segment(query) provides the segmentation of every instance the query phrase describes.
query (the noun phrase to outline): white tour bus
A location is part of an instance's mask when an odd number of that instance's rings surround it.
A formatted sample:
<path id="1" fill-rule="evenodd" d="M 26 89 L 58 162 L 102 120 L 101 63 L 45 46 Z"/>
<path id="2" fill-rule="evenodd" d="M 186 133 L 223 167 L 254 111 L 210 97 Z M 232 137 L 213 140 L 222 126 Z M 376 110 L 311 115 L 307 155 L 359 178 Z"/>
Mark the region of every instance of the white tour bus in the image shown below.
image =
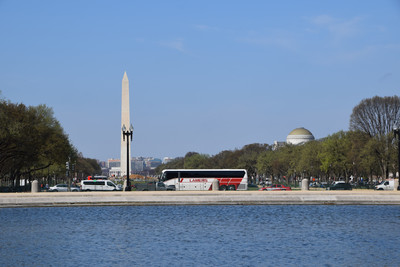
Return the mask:
<path id="1" fill-rule="evenodd" d="M 166 169 L 162 171 L 161 180 L 167 186 L 175 186 L 175 190 L 212 190 L 213 182 L 218 179 L 218 190 L 247 190 L 248 180 L 247 171 L 243 169 Z"/>
<path id="2" fill-rule="evenodd" d="M 112 182 L 113 181 L 108 180 L 85 180 L 81 181 L 81 191 L 116 191 L 120 189 Z"/>

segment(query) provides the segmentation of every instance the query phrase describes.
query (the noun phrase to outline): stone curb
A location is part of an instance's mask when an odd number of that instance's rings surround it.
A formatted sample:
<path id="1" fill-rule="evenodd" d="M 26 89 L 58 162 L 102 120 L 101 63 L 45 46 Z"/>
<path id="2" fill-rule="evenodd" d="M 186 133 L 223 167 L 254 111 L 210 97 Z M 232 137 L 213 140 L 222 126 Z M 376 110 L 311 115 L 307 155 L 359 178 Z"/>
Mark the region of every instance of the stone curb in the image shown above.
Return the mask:
<path id="1" fill-rule="evenodd" d="M 160 205 L 400 205 L 400 192 L 394 191 L 386 191 L 382 192 L 374 191 L 358 191 L 354 190 L 349 192 L 313 191 L 271 192 L 247 191 L 221 192 L 215 191 L 153 192 L 79 192 L 57 193 L 6 193 L 0 194 L 0 208 L 27 207 L 96 206 L 137 206 Z"/>

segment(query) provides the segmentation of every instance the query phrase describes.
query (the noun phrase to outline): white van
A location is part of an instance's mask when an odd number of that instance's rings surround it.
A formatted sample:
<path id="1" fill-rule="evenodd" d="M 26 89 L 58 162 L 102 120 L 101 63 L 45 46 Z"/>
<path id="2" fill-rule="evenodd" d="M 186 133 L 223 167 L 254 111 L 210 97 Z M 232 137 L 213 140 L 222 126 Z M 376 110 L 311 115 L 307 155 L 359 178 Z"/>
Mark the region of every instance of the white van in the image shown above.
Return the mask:
<path id="1" fill-rule="evenodd" d="M 376 186 L 375 187 L 376 190 L 394 190 L 394 180 L 387 180 L 382 182 Z"/>
<path id="2" fill-rule="evenodd" d="M 331 184 L 334 185 L 341 183 L 345 183 L 345 181 L 335 181 Z"/>
<path id="3" fill-rule="evenodd" d="M 82 181 L 81 182 L 81 191 L 115 191 L 119 190 L 119 186 L 118 188 L 112 181 L 108 180 L 84 180 Z"/>

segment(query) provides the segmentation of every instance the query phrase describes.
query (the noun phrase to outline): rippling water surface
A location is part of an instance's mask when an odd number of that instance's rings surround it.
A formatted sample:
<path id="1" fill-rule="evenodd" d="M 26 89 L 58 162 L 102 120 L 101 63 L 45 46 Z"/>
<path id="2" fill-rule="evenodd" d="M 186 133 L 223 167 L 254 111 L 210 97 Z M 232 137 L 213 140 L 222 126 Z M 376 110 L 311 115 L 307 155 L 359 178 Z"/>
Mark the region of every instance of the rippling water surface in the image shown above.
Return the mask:
<path id="1" fill-rule="evenodd" d="M 35 208 L 0 209 L 0 266 L 201 266 L 400 266 L 400 206 L 152 206 L 138 207 L 134 206 L 122 207 L 109 207 Z"/>

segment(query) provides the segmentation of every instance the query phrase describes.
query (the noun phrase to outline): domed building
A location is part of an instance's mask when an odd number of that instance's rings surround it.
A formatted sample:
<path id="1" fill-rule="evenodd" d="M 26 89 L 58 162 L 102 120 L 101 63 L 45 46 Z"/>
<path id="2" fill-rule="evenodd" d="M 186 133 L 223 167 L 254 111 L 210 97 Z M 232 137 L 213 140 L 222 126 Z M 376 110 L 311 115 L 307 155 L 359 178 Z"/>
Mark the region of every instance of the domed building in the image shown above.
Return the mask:
<path id="1" fill-rule="evenodd" d="M 301 128 L 297 128 L 291 131 L 287 137 L 286 139 L 286 143 L 296 145 L 308 142 L 309 141 L 315 140 L 315 139 L 312 133 L 308 130 L 302 127 Z"/>

